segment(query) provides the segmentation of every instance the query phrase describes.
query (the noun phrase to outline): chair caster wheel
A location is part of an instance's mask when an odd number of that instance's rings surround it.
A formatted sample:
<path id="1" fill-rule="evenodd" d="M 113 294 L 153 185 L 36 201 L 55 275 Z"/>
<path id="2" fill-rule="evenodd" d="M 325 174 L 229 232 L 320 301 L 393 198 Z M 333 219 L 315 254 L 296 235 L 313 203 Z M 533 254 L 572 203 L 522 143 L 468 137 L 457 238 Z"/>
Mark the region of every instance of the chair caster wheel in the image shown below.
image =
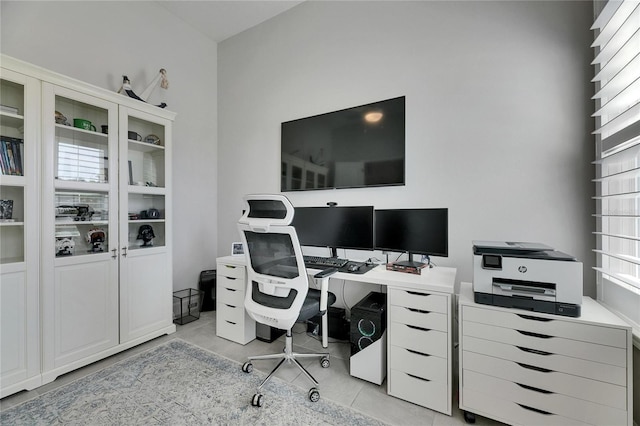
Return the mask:
<path id="1" fill-rule="evenodd" d="M 252 406 L 258 407 L 262 407 L 264 402 L 264 398 L 262 394 L 256 393 L 253 397 L 251 403 Z"/>
<path id="2" fill-rule="evenodd" d="M 315 402 L 319 401 L 320 397 L 320 394 L 317 388 L 311 388 L 308 393 L 309 399 L 310 401 L 315 403 Z"/>
<path id="3" fill-rule="evenodd" d="M 474 413 L 466 412 L 468 411 L 463 411 L 464 419 L 467 424 L 474 424 L 476 420 L 475 415 Z"/>
<path id="4" fill-rule="evenodd" d="M 320 364 L 322 368 L 328 368 L 330 365 L 330 361 L 328 357 L 324 357 L 320 360 Z"/>
<path id="5" fill-rule="evenodd" d="M 251 373 L 253 370 L 253 366 L 251 362 L 245 362 L 242 367 L 242 371 L 246 373 Z"/>

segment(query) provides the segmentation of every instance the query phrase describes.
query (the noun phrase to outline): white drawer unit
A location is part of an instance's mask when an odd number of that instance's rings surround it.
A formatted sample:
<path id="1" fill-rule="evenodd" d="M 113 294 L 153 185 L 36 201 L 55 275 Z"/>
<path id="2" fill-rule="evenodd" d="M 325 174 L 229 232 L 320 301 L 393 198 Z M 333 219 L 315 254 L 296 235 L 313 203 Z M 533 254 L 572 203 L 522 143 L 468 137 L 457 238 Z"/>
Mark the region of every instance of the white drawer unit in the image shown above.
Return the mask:
<path id="1" fill-rule="evenodd" d="M 387 388 L 388 394 L 437 411 L 451 415 L 452 374 L 451 311 L 451 297 L 447 294 L 437 294 L 414 290 L 389 287 L 387 304 L 389 312 L 388 319 L 388 361 Z"/>
<path id="2" fill-rule="evenodd" d="M 216 290 L 216 334 L 220 337 L 239 343 L 243 345 L 255 339 L 256 335 L 255 321 L 247 314 L 244 308 L 244 300 L 246 292 L 246 268 L 244 264 L 244 257 L 237 257 L 230 256 L 217 259 Z"/>
<path id="3" fill-rule="evenodd" d="M 465 418 L 470 421 L 474 413 L 514 425 L 632 425 L 632 342 L 631 327 L 598 303 L 587 297 L 583 299 L 581 316 L 576 318 L 475 304 L 470 284 L 463 283 L 459 300 L 460 364 L 460 408 L 465 411 Z"/>

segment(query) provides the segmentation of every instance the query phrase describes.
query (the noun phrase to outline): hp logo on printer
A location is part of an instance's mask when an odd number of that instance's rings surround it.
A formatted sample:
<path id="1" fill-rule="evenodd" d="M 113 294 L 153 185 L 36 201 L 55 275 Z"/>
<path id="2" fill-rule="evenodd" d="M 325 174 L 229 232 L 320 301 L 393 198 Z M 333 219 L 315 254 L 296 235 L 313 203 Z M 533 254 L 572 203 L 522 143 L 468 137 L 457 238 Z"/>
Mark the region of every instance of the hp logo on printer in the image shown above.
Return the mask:
<path id="1" fill-rule="evenodd" d="M 518 269 L 519 272 L 524 274 L 525 273 L 527 272 L 527 267 L 525 266 L 519 266 Z"/>

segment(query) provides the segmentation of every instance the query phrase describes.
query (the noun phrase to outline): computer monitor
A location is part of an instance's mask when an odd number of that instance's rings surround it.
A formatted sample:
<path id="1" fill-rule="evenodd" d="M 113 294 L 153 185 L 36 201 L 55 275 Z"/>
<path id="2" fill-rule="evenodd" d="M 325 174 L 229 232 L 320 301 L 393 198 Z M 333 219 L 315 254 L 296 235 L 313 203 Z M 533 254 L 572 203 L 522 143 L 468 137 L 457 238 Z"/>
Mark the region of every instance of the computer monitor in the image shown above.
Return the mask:
<path id="1" fill-rule="evenodd" d="M 337 257 L 336 248 L 350 249 L 373 250 L 374 245 L 373 228 L 374 210 L 373 206 L 334 206 L 332 207 L 296 207 L 294 217 L 291 225 L 295 227 L 299 242 L 303 246 L 328 247 L 332 249 L 332 256 Z"/>
<path id="2" fill-rule="evenodd" d="M 407 266 L 419 267 L 425 265 L 421 262 L 412 262 L 413 254 L 418 254 L 448 257 L 448 208 L 421 208 L 419 209 L 384 209 L 375 211 L 375 250 L 409 252 L 409 260 L 400 264 Z"/>

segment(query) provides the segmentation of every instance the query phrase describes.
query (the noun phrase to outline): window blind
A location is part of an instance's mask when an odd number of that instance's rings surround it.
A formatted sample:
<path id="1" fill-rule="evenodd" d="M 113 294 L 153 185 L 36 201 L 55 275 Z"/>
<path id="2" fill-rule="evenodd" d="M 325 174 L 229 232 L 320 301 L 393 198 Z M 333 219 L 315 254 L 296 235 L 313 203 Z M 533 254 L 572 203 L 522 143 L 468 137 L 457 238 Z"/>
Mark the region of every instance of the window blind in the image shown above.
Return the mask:
<path id="1" fill-rule="evenodd" d="M 594 44 L 595 90 L 594 99 L 596 103 L 595 119 L 596 159 L 596 232 L 596 265 L 598 300 L 628 320 L 634 326 L 634 343 L 640 346 L 640 3 L 636 0 L 609 0 L 596 19 L 592 28 L 595 32 Z"/>

